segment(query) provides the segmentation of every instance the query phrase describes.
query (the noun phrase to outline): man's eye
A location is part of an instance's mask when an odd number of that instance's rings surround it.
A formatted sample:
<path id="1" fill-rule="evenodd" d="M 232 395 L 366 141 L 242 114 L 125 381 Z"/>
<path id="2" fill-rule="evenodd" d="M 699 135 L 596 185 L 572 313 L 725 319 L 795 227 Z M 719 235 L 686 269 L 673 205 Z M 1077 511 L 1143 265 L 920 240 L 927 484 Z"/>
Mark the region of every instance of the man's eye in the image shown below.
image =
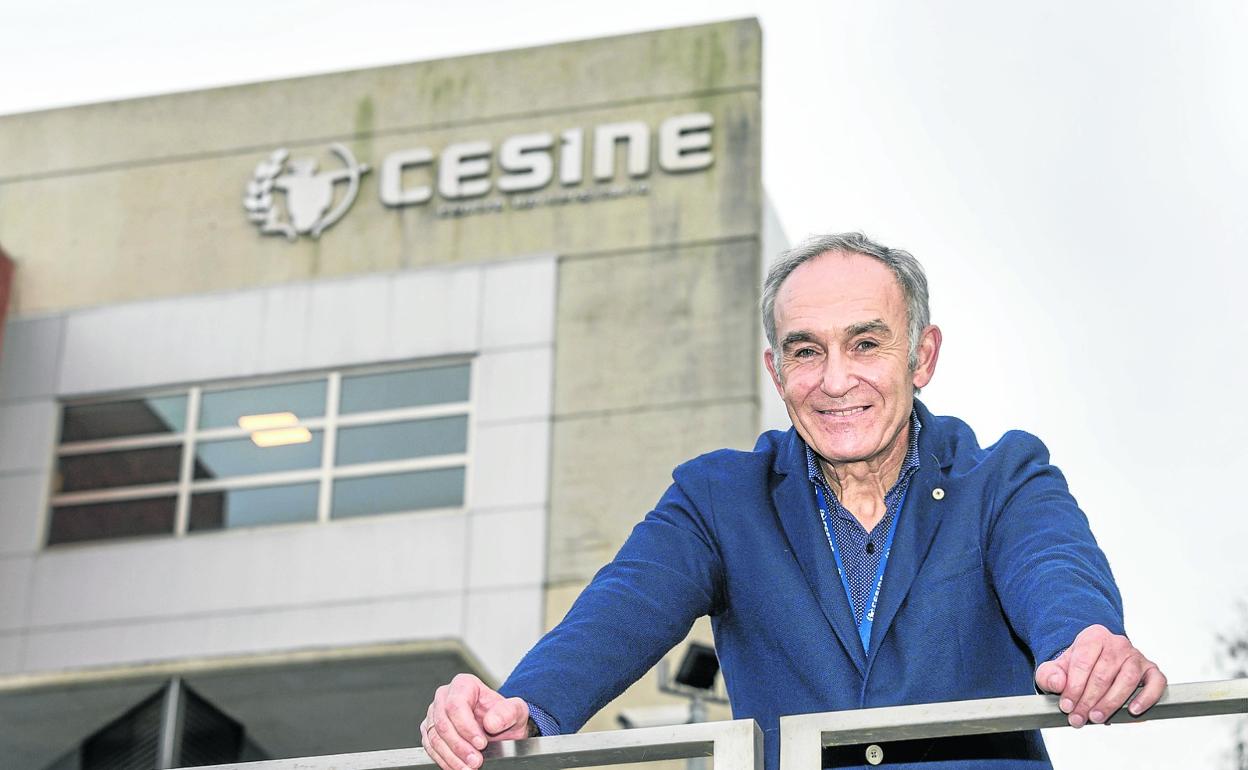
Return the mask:
<path id="1" fill-rule="evenodd" d="M 878 343 L 872 340 L 862 340 L 855 344 L 855 350 L 863 352 L 873 350 L 879 347 Z"/>
<path id="2" fill-rule="evenodd" d="M 802 348 L 795 351 L 792 355 L 793 358 L 801 359 L 804 358 L 809 358 L 815 355 L 814 349 L 810 348 Z"/>

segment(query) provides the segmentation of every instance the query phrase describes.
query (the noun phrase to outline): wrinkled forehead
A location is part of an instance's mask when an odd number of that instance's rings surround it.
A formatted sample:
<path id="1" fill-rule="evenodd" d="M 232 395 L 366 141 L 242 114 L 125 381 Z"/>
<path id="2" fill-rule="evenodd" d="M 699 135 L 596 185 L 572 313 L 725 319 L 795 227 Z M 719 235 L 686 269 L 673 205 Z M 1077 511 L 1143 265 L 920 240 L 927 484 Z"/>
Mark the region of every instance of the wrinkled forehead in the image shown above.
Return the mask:
<path id="1" fill-rule="evenodd" d="M 782 283 L 777 293 L 775 307 L 775 321 L 780 326 L 785 320 L 798 321 L 803 318 L 837 316 L 849 323 L 860 322 L 859 315 L 872 315 L 889 321 L 904 320 L 906 311 L 904 297 L 899 283 L 891 268 L 875 258 L 855 253 L 827 252 L 800 265 Z"/>

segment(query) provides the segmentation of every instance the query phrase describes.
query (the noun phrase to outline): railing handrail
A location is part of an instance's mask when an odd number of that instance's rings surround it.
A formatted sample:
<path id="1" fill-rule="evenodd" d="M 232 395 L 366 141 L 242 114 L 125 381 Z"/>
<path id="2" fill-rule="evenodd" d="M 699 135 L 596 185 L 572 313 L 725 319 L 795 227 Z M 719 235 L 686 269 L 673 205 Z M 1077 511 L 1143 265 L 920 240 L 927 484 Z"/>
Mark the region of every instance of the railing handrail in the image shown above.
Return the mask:
<path id="1" fill-rule="evenodd" d="M 567 768 L 703 757 L 711 757 L 714 770 L 763 770 L 762 731 L 752 719 L 640 728 L 544 737 L 490 744 L 482 754 L 491 770 L 534 770 L 553 767 Z M 196 770 L 377 770 L 431 766 L 433 762 L 422 748 L 400 749 L 217 765 Z"/>
<path id="2" fill-rule="evenodd" d="M 1058 709 L 1055 695 L 1031 695 L 794 715 L 780 718 L 780 770 L 817 770 L 821 765 L 822 747 L 1061 727 L 1067 725 L 1067 716 Z M 763 765 L 762 731 L 752 719 L 551 736 L 490 744 L 483 753 L 492 770 L 540 770 L 704 757 L 712 757 L 713 770 L 761 770 Z M 1119 724 L 1185 717 L 1248 713 L 1248 678 L 1170 685 L 1156 705 L 1143 715 L 1133 716 L 1123 707 L 1109 721 Z M 422 748 L 400 749 L 217 765 L 196 770 L 382 770 L 425 767 L 434 764 Z"/>
<path id="3" fill-rule="evenodd" d="M 821 751 L 824 747 L 883 743 L 894 741 L 1016 731 L 1068 726 L 1067 715 L 1059 710 L 1057 695 L 1020 696 L 814 713 L 781 717 L 780 722 L 780 770 L 811 770 L 821 767 Z M 1145 714 L 1135 717 L 1124 707 L 1111 716 L 1109 721 L 1118 724 L 1174 718 L 1242 713 L 1248 712 L 1248 679 L 1240 679 L 1176 684 L 1168 686 L 1161 699 Z M 877 746 L 871 746 L 878 754 L 866 757 L 874 765 L 883 759 L 887 751 Z"/>

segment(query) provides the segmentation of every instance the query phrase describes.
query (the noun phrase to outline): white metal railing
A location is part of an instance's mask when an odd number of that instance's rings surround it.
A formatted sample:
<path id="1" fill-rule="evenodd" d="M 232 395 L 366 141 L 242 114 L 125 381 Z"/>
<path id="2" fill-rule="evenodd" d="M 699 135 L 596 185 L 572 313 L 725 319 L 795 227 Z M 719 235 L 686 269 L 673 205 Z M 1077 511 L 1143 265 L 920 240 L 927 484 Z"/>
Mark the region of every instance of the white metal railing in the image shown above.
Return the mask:
<path id="1" fill-rule="evenodd" d="M 887 742 L 1060 727 L 1067 725 L 1067 716 L 1058 709 L 1056 695 L 1035 695 L 805 714 L 780 718 L 781 757 L 779 770 L 815 770 L 820 767 L 823 747 L 864 745 L 864 760 L 873 765 L 886 760 Z M 763 770 L 762 732 L 754 721 L 749 719 L 545 737 L 491 744 L 483 753 L 490 770 L 541 770 L 710 757 L 715 770 Z M 1248 713 L 1248 678 L 1170 685 L 1158 703 L 1142 716 L 1133 716 L 1124 707 L 1109 719 L 1118 724 L 1187 717 Z M 426 767 L 433 764 L 422 748 L 402 749 L 218 765 L 199 770 L 385 770 Z"/>
<path id="2" fill-rule="evenodd" d="M 821 767 L 821 752 L 824 747 L 868 744 L 863 751 L 863 759 L 873 765 L 887 760 L 888 748 L 878 744 L 895 741 L 1061 727 L 1067 725 L 1067 715 L 1059 710 L 1057 695 L 1033 695 L 817 713 L 782 717 L 780 721 L 781 770 L 810 770 Z M 1248 679 L 1170 685 L 1157 704 L 1141 716 L 1133 716 L 1123 707 L 1108 720 L 1118 724 L 1164 719 L 1248 712 Z"/>
<path id="3" fill-rule="evenodd" d="M 554 736 L 490 744 L 483 753 L 487 766 L 493 770 L 538 770 L 542 768 L 567 768 L 710 757 L 714 770 L 762 770 L 762 732 L 754 721 L 749 719 Z M 422 748 L 403 749 L 220 765 L 200 770 L 343 770 L 377 770 L 428 766 L 434 764 Z"/>

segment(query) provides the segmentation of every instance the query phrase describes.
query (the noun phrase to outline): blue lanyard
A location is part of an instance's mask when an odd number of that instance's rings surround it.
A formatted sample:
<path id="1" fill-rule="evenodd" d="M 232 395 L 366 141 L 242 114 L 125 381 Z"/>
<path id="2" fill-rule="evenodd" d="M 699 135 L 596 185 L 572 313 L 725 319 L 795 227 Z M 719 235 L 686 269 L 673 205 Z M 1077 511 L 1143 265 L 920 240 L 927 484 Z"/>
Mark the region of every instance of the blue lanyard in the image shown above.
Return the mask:
<path id="1" fill-rule="evenodd" d="M 876 571 L 872 595 L 865 609 L 862 621 L 857 625 L 864 651 L 868 651 L 876 607 L 881 589 L 885 568 L 890 555 L 897 525 L 908 489 L 908 484 L 899 500 L 885 540 L 883 551 Z M 828 508 L 824 494 L 819 484 L 814 484 L 824 530 L 835 559 L 836 566 L 847 597 L 852 615 L 854 604 L 852 593 L 839 551 L 836 546 L 828 524 Z"/>

